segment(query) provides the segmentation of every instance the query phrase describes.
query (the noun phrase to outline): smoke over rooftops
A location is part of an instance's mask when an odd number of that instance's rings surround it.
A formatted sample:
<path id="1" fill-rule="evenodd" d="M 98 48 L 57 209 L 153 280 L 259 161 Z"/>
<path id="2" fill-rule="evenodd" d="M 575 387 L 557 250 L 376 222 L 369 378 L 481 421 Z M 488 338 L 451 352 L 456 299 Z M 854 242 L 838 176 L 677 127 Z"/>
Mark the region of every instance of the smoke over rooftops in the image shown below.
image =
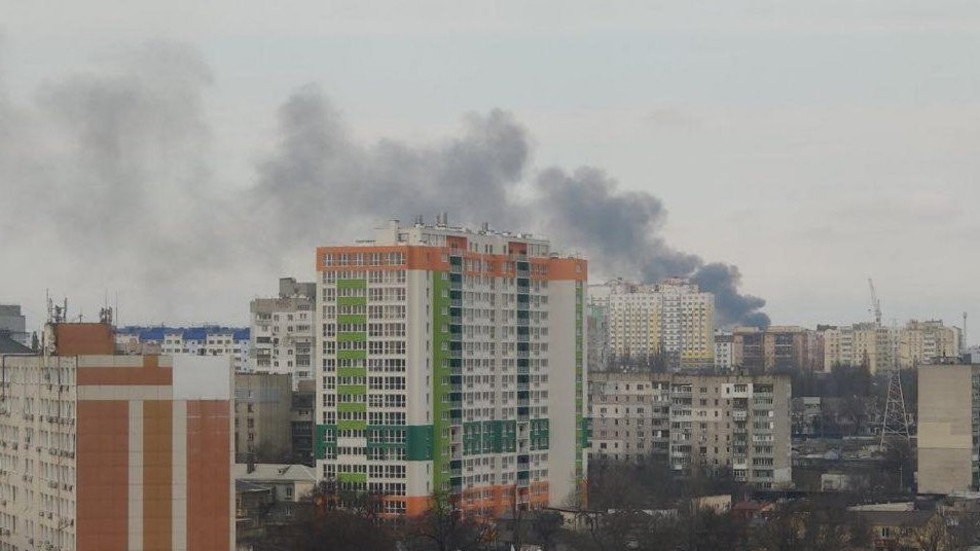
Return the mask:
<path id="1" fill-rule="evenodd" d="M 623 190 L 600 169 L 586 167 L 570 170 L 530 166 L 530 140 L 525 128 L 504 110 L 465 116 L 461 133 L 440 143 L 418 146 L 391 140 L 360 144 L 318 86 L 299 87 L 279 108 L 277 145 L 257 164 L 255 180 L 233 195 L 211 175 L 219 161 L 209 153 L 210 131 L 203 103 L 211 72 L 194 49 L 168 43 L 153 43 L 130 53 L 109 69 L 69 76 L 46 85 L 30 109 L 5 103 L 0 88 L 0 178 L 15 200 L 0 202 L 0 223 L 24 235 L 52 233 L 57 254 L 74 259 L 77 266 L 104 264 L 140 280 L 144 309 L 170 313 L 191 290 L 236 292 L 243 305 L 255 293 L 244 281 L 277 280 L 283 257 L 310 255 L 313 247 L 338 238 L 362 235 L 374 221 L 394 217 L 409 221 L 417 213 L 451 212 L 453 220 L 545 234 L 563 251 L 580 250 L 590 258 L 593 271 L 656 282 L 668 276 L 687 276 L 715 295 L 720 323 L 767 325 L 763 299 L 739 294 L 740 275 L 736 267 L 705 262 L 698 256 L 671 248 L 660 235 L 667 213 L 660 200 L 649 193 Z M 0 242 L 0 253 L 14 253 L 18 244 Z M 261 272 L 251 279 L 226 276 L 249 271 Z"/>

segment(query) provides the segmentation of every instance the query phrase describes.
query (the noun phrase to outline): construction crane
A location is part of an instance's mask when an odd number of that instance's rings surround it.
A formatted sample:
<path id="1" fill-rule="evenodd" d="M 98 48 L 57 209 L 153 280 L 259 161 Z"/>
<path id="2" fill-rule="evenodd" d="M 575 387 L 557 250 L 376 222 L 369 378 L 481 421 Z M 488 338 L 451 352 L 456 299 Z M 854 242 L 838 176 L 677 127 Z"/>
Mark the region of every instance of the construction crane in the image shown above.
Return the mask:
<path id="1" fill-rule="evenodd" d="M 872 278 L 869 277 L 868 281 L 871 295 L 871 305 L 872 307 L 870 311 L 874 314 L 876 327 L 880 327 L 882 315 L 880 301 L 877 295 L 875 287 Z"/>

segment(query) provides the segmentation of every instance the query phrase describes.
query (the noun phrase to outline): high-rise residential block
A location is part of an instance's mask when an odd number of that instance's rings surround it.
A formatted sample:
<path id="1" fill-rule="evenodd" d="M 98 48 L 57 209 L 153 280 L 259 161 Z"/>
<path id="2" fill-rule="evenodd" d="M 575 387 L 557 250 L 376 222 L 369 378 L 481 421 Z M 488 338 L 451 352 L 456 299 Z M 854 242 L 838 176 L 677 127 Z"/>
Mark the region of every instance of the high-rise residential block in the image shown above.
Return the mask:
<path id="1" fill-rule="evenodd" d="M 820 371 L 824 370 L 822 334 L 797 326 L 771 326 L 764 329 L 753 327 L 735 327 L 732 331 L 732 362 L 734 366 L 755 371 L 776 371 L 815 370 Z"/>
<path id="2" fill-rule="evenodd" d="M 714 297 L 711 293 L 701 292 L 697 286 L 684 279 L 669 278 L 656 285 L 635 285 L 619 281 L 609 285 L 608 304 L 608 336 L 610 354 L 613 362 L 627 364 L 648 362 L 655 358 L 661 358 L 669 368 L 699 368 L 712 367 L 714 363 Z"/>
<path id="3" fill-rule="evenodd" d="M 591 460 L 662 461 L 678 473 L 689 474 L 695 469 L 730 470 L 735 480 L 747 482 L 761 488 L 779 488 L 791 485 L 791 383 L 788 375 L 688 375 L 677 373 L 608 372 L 590 374 L 590 416 L 592 421 Z"/>
<path id="4" fill-rule="evenodd" d="M 70 551 L 119 551 L 131 549 L 229 550 L 234 548 L 231 412 L 231 369 L 226 359 L 200 356 L 116 355 L 111 326 L 103 324 L 59 324 L 48 325 L 44 331 L 44 354 L 3 356 L 0 369 L 0 544 L 5 549 L 40 549 Z"/>
<path id="5" fill-rule="evenodd" d="M 375 239 L 350 246 L 318 248 L 318 333 L 317 466 L 321 475 L 345 488 L 380 495 L 387 513 L 420 514 L 428 507 L 430 495 L 441 491 L 457 497 L 462 509 L 488 515 L 525 507 L 561 504 L 578 493 L 586 472 L 584 411 L 586 372 L 586 261 L 553 254 L 548 241 L 526 235 L 448 227 L 443 220 L 435 226 L 401 227 L 396 221 L 378 230 Z"/>
<path id="6" fill-rule="evenodd" d="M 860 366 L 867 365 L 872 372 L 896 369 L 909 369 L 920 365 L 937 363 L 959 356 L 959 332 L 957 328 L 945 326 L 941 320 L 933 320 L 922 322 L 911 320 L 903 326 L 889 327 L 866 323 L 840 327 L 832 326 L 822 326 L 817 329 L 823 338 L 825 370 L 829 371 L 836 365 Z"/>
<path id="7" fill-rule="evenodd" d="M 917 439 L 918 457 L 918 492 L 928 494 L 947 494 L 957 492 L 980 492 L 980 461 L 978 457 L 978 442 L 980 438 L 980 365 L 928 365 L 917 368 L 918 386 L 918 435 Z"/>
<path id="8" fill-rule="evenodd" d="M 258 372 L 287 374 L 292 377 L 292 387 L 297 389 L 300 381 L 314 379 L 313 353 L 314 339 L 314 315 L 316 303 L 316 284 L 312 282 L 298 282 L 293 278 L 281 278 L 279 282 L 279 296 L 275 298 L 261 298 L 253 300 L 250 305 L 251 319 L 251 369 Z"/>

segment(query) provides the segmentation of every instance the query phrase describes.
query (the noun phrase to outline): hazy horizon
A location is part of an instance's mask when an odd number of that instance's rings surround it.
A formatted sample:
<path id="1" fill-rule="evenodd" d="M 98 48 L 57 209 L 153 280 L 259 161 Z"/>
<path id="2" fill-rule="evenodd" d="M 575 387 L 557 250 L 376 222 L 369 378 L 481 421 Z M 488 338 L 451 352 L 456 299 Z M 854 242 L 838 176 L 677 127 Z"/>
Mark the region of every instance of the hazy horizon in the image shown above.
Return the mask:
<path id="1" fill-rule="evenodd" d="M 980 7 L 966 2 L 829 2 L 791 6 L 746 0 L 709 8 L 677 3 L 498 3 L 494 9 L 430 0 L 410 6 L 391 3 L 383 20 L 361 3 L 299 3 L 289 8 L 227 2 L 72 6 L 53 14 L 42 6 L 0 1 L 7 16 L 0 29 L 0 212 L 0 252 L 8 268 L 0 302 L 22 304 L 32 328 L 43 321 L 45 289 L 94 319 L 106 293 L 118 299 L 122 324 L 213 322 L 247 326 L 250 298 L 275 295 L 280 275 L 313 280 L 313 245 L 370 237 L 376 221 L 449 210 L 452 221 L 545 233 L 561 251 L 591 249 L 593 280 L 660 274 L 674 268 L 692 273 L 713 262 L 739 267 L 739 296 L 762 297 L 773 324 L 845 324 L 871 320 L 867 277 L 874 277 L 886 321 L 938 318 L 959 327 L 963 310 L 974 314 L 980 301 L 974 283 L 980 267 L 968 253 L 980 230 L 968 207 L 980 201 L 978 75 L 971 53 L 980 21 Z M 599 202 L 637 230 L 625 232 L 648 258 L 609 253 L 607 244 L 622 242 L 615 228 L 594 228 L 604 239 L 572 234 L 569 220 Z M 438 204 L 463 181 L 500 201 L 470 206 L 467 192 Z M 545 220 L 523 218 L 559 196 L 567 199 Z M 384 205 L 388 187 L 362 197 L 352 191 L 382 184 L 407 190 Z M 274 198 L 290 189 L 294 203 L 278 205 Z"/>

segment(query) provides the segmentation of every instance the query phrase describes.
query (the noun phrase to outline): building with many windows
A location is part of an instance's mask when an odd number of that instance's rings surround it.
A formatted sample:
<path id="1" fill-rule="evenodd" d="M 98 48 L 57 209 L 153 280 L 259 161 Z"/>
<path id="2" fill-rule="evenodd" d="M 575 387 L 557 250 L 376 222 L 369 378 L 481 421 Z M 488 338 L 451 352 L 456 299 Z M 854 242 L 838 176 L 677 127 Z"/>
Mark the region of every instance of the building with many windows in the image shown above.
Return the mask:
<path id="1" fill-rule="evenodd" d="M 592 431 L 590 455 L 592 460 L 664 461 L 676 472 L 687 474 L 696 468 L 731 470 L 735 480 L 748 482 L 760 488 L 779 488 L 791 485 L 790 378 L 786 375 L 691 375 L 663 373 L 607 372 L 590 374 L 589 391 Z"/>
<path id="2" fill-rule="evenodd" d="M 183 355 L 116 355 L 111 326 L 99 323 L 49 324 L 43 333 L 44 354 L 0 355 L 0 550 L 122 551 L 127 549 L 226 550 L 234 548 L 231 412 L 231 368 L 223 358 Z"/>
<path id="3" fill-rule="evenodd" d="M 910 320 L 903 326 L 886 327 L 870 323 L 855 324 L 850 326 L 819 326 L 818 330 L 822 337 L 824 352 L 824 370 L 829 371 L 836 365 L 858 366 L 866 364 L 872 373 L 882 370 L 907 369 L 926 364 L 933 364 L 960 357 L 960 332 L 958 328 L 945 326 L 941 320 L 918 321 Z"/>
<path id="4" fill-rule="evenodd" d="M 251 369 L 257 372 L 287 374 L 291 376 L 293 389 L 297 389 L 300 381 L 313 379 L 314 314 L 316 302 L 316 286 L 314 282 L 298 282 L 293 278 L 281 278 L 279 282 L 279 296 L 275 298 L 261 298 L 253 300 L 250 305 L 251 320 L 250 345 Z"/>
<path id="5" fill-rule="evenodd" d="M 701 292 L 697 286 L 684 279 L 669 278 L 656 285 L 637 285 L 618 281 L 608 284 L 608 343 L 611 362 L 619 364 L 639 364 L 663 360 L 671 369 L 712 367 L 714 363 L 715 344 L 714 339 L 714 296 L 707 292 Z"/>
<path id="6" fill-rule="evenodd" d="M 321 475 L 347 489 L 381 494 L 386 513 L 421 514 L 435 491 L 457 496 L 462 509 L 493 516 L 516 507 L 557 505 L 578 494 L 586 473 L 585 362 L 586 261 L 553 254 L 547 241 L 527 235 L 449 227 L 442 217 L 438 225 L 403 227 L 394 221 L 378 231 L 374 240 L 317 249 L 318 290 L 317 401 L 317 467 Z"/>
<path id="7" fill-rule="evenodd" d="M 822 371 L 824 367 L 824 355 L 823 337 L 821 333 L 796 326 L 770 326 L 764 329 L 753 327 L 734 327 L 731 334 L 731 360 L 733 366 L 750 370 L 754 372 L 811 370 Z"/>
<path id="8" fill-rule="evenodd" d="M 117 328 L 115 335 L 115 343 L 117 352 L 125 354 L 168 354 L 172 355 L 183 354 L 226 357 L 236 371 L 246 371 L 249 364 L 249 329 L 208 325 L 190 327 L 174 327 L 160 326 L 156 327 L 132 326 Z"/>

